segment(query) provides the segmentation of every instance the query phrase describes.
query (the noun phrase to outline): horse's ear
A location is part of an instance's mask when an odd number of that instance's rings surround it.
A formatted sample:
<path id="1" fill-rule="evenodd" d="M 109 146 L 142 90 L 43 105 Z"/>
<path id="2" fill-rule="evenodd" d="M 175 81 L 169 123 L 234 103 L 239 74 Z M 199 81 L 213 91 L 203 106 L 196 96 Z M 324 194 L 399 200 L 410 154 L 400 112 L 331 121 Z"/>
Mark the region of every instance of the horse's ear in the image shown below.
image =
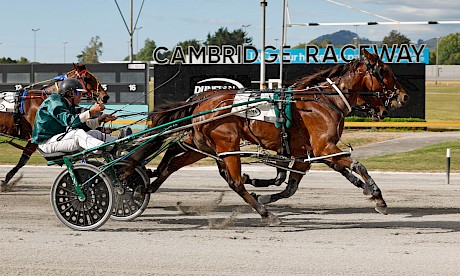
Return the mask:
<path id="1" fill-rule="evenodd" d="M 77 70 L 79 72 L 85 70 L 86 68 L 85 64 L 79 63 L 75 64 L 74 65 L 75 70 Z"/>
<path id="2" fill-rule="evenodd" d="M 374 63 L 378 61 L 378 60 L 377 56 L 372 54 L 369 52 L 364 48 L 362 48 L 361 53 L 362 55 L 372 63 Z"/>

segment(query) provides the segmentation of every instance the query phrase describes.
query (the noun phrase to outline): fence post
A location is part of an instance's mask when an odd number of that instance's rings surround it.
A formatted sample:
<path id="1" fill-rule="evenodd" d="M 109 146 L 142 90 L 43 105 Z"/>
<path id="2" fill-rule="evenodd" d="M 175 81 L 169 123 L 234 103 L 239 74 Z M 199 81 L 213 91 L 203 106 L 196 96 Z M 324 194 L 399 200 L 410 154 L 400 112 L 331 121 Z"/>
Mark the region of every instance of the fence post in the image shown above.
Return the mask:
<path id="1" fill-rule="evenodd" d="M 451 152 L 451 148 L 447 148 L 446 155 L 446 170 L 447 184 L 450 184 L 450 162 Z"/>

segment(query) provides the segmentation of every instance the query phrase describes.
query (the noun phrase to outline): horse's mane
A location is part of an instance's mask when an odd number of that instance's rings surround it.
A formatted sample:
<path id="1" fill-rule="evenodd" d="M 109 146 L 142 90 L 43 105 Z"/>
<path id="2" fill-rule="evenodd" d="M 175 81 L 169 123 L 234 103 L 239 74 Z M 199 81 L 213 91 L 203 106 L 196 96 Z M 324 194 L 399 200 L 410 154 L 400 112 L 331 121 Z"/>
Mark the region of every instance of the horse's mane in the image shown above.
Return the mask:
<path id="1" fill-rule="evenodd" d="M 176 120 L 183 118 L 189 115 L 191 109 L 185 107 L 190 107 L 190 104 L 184 101 L 181 102 L 178 102 L 163 104 L 157 107 L 155 111 L 149 113 L 148 118 L 149 126 L 152 127 L 157 126 Z"/>
<path id="2" fill-rule="evenodd" d="M 298 89 L 303 89 L 317 85 L 322 82 L 323 82 L 328 78 L 333 78 L 338 76 L 342 76 L 346 73 L 352 70 L 356 70 L 359 67 L 360 61 L 355 59 L 350 62 L 346 64 L 338 64 L 333 67 L 322 70 L 312 75 L 308 75 L 297 80 L 292 86 Z"/>

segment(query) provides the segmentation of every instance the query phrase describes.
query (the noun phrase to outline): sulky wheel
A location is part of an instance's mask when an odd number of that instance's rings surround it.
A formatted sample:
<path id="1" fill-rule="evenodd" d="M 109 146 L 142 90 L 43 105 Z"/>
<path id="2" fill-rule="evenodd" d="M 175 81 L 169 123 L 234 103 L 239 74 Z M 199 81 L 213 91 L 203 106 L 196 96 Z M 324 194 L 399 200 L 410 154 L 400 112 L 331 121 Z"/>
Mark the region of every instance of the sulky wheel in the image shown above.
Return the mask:
<path id="1" fill-rule="evenodd" d="M 148 206 L 150 198 L 150 193 L 145 192 L 149 184 L 149 178 L 145 170 L 140 167 L 136 167 L 134 171 L 129 176 L 123 180 L 120 180 L 121 184 L 116 184 L 114 188 L 114 202 L 112 210 L 112 219 L 122 221 L 127 221 L 132 220 L 141 215 Z M 130 166 L 130 165 L 124 162 L 119 162 L 114 165 L 114 169 L 118 177 L 124 174 L 124 169 Z"/>
<path id="2" fill-rule="evenodd" d="M 62 223 L 75 230 L 93 230 L 98 228 L 104 224 L 110 216 L 113 204 L 113 188 L 110 179 L 96 167 L 94 165 L 82 163 L 74 165 L 73 170 L 76 178 L 81 187 L 82 192 L 85 196 L 84 200 L 79 198 L 68 170 L 63 171 L 56 179 L 53 185 L 51 193 L 51 201 L 54 212 Z M 89 182 L 83 185 L 82 184 L 91 178 Z"/>

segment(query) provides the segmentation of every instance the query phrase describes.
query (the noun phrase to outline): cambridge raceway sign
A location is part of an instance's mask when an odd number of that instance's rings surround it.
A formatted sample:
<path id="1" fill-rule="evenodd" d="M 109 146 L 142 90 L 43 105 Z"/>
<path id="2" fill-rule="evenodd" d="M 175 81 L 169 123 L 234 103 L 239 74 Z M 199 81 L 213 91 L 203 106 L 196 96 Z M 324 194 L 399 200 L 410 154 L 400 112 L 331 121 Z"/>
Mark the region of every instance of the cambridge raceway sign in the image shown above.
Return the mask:
<path id="1" fill-rule="evenodd" d="M 429 50 L 425 44 L 418 45 L 412 44 L 392 45 L 392 47 L 385 44 L 381 45 L 374 44 L 370 45 L 366 44 L 362 44 L 358 46 L 352 44 L 348 44 L 338 48 L 331 44 L 324 48 L 320 48 L 315 45 L 306 45 L 305 48 L 292 48 L 285 46 L 282 52 L 274 46 L 265 46 L 265 62 L 268 64 L 278 64 L 282 55 L 283 57 L 283 63 L 304 64 L 347 63 L 359 56 L 360 49 L 365 49 L 373 53 L 377 53 L 382 61 L 392 63 L 422 63 L 429 64 Z M 160 64 L 256 64 L 260 63 L 261 51 L 250 45 L 240 45 L 236 46 L 226 45 L 221 46 L 209 45 L 197 49 L 191 46 L 185 49 L 177 45 L 172 51 L 171 58 L 161 58 L 169 49 L 165 47 L 157 47 L 152 54 L 154 62 Z"/>

